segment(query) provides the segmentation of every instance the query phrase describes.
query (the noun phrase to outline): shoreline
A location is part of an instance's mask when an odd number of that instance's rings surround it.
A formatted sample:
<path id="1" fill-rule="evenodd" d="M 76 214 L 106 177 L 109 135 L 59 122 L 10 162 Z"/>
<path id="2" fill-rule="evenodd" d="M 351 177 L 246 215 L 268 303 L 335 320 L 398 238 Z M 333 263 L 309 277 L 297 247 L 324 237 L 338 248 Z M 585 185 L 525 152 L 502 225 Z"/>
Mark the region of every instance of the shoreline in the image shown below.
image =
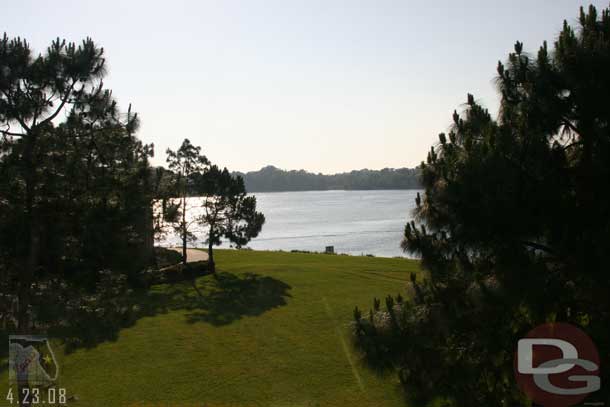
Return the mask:
<path id="1" fill-rule="evenodd" d="M 254 249 L 246 247 L 240 249 L 229 247 L 216 246 L 214 250 L 240 251 L 249 252 L 276 253 L 301 254 L 309 254 L 333 256 L 358 257 L 362 257 L 386 259 L 395 259 L 420 260 L 416 257 L 400 256 L 387 256 L 377 255 L 370 253 L 354 254 L 337 252 L 333 253 L 328 253 L 321 251 L 317 251 L 294 249 L 289 250 L 277 249 Z M 208 256 L 207 255 L 208 250 L 204 247 L 187 247 L 187 251 L 192 254 L 196 255 L 192 257 L 187 255 L 188 259 L 198 257 L 196 253 L 205 253 L 205 260 L 203 257 L 200 259 L 191 261 L 207 261 Z M 180 253 L 182 252 L 182 247 L 171 245 L 166 246 L 162 245 L 153 246 L 176 251 Z"/>

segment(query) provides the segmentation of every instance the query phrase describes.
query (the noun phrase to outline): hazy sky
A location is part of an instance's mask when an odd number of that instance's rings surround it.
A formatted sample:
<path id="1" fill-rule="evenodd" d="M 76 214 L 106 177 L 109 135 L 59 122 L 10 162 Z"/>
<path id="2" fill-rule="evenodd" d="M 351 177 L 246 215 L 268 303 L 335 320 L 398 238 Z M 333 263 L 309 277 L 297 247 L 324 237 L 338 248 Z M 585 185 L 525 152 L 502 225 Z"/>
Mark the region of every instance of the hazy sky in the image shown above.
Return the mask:
<path id="1" fill-rule="evenodd" d="M 285 169 L 303 169 L 327 173 L 354 169 L 415 166 L 425 157 L 430 145 L 437 141 L 437 134 L 449 127 L 453 110 L 462 107 L 468 91 L 496 113 L 497 97 L 493 83 L 497 61 L 504 60 L 516 40 L 524 41 L 526 50 L 535 52 L 544 39 L 553 41 L 565 18 L 574 23 L 581 3 L 573 0 L 387 1 L 280 0 L 204 1 L 54 1 L 4 0 L 1 7 L 2 25 L 9 35 L 26 37 L 36 51 L 44 51 L 52 39 L 58 37 L 77 42 L 88 35 L 105 48 L 110 74 L 105 82 L 125 109 L 131 101 L 142 120 L 140 139 L 155 143 L 155 164 L 164 163 L 166 147 L 176 148 L 185 137 L 198 144 L 212 161 L 233 170 L 253 170 L 269 163 Z M 608 0 L 592 2 L 599 7 L 608 6 Z"/>

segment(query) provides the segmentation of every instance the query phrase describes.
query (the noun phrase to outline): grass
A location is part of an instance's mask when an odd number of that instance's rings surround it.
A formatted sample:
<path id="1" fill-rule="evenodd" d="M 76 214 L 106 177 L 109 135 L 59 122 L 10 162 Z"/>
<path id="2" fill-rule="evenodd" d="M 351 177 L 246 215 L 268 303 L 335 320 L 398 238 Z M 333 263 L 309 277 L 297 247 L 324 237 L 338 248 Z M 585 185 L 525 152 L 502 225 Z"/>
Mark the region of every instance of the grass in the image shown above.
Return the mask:
<path id="1" fill-rule="evenodd" d="M 145 300 L 154 304 L 155 314 L 139 319 L 134 326 L 121 330 L 116 341 L 102 343 L 92 349 L 80 349 L 68 354 L 59 351 L 60 385 L 79 398 L 74 406 L 192 407 L 265 406 L 404 406 L 405 402 L 394 376 L 381 378 L 361 364 L 351 345 L 349 331 L 354 305 L 368 311 L 374 298 L 402 292 L 411 271 L 419 271 L 419 264 L 413 260 L 292 253 L 218 250 L 216 256 L 219 278 L 208 276 L 197 279 L 204 296 L 198 298 L 189 282 L 156 286 Z M 0 406 L 6 395 L 7 371 L 0 372 Z"/>

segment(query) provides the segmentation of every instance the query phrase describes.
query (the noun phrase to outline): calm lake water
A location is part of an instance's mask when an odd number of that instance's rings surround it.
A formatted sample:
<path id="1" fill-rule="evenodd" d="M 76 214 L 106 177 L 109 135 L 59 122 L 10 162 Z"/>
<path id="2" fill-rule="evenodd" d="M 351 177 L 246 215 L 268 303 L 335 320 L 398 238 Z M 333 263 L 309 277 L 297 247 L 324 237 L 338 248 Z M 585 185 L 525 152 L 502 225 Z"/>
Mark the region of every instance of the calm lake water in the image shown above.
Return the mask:
<path id="1" fill-rule="evenodd" d="M 265 214 L 266 222 L 259 236 L 251 241 L 247 247 L 257 250 L 293 250 L 324 251 L 325 246 L 334 246 L 335 252 L 355 255 L 370 254 L 383 257 L 407 256 L 400 248 L 404 227 L 406 223 L 412 219 L 412 211 L 417 190 L 378 190 L 374 191 L 317 191 L 295 192 L 256 193 L 258 208 Z M 194 231 L 199 239 L 193 246 L 202 246 L 206 234 L 202 231 Z M 180 243 L 176 236 L 170 235 L 161 243 L 165 245 Z M 191 198 L 191 203 L 196 206 L 198 198 Z"/>

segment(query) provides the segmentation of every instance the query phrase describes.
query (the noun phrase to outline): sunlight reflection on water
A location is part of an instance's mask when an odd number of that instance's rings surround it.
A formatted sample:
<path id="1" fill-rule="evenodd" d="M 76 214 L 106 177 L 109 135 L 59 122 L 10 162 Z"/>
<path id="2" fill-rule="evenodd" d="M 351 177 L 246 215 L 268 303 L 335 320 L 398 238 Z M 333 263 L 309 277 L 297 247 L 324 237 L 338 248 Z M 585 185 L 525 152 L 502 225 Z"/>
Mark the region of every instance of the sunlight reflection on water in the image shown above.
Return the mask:
<path id="1" fill-rule="evenodd" d="M 293 250 L 324 251 L 325 246 L 334 246 L 335 252 L 355 255 L 370 254 L 383 257 L 405 256 L 411 258 L 399 248 L 405 224 L 412 219 L 412 211 L 416 205 L 414 201 L 418 190 L 377 190 L 375 191 L 321 191 L 256 193 L 258 209 L 265 214 L 266 222 L 260 235 L 249 243 L 248 247 L 257 250 Z M 203 247 L 206 236 L 205 230 L 193 230 L 198 239 L 192 246 Z M 170 233 L 160 244 L 165 245 L 176 245 L 180 242 L 176 234 Z M 189 204 L 195 207 L 188 217 L 197 216 L 200 198 L 189 198 Z M 222 247 L 229 247 L 225 242 Z"/>

